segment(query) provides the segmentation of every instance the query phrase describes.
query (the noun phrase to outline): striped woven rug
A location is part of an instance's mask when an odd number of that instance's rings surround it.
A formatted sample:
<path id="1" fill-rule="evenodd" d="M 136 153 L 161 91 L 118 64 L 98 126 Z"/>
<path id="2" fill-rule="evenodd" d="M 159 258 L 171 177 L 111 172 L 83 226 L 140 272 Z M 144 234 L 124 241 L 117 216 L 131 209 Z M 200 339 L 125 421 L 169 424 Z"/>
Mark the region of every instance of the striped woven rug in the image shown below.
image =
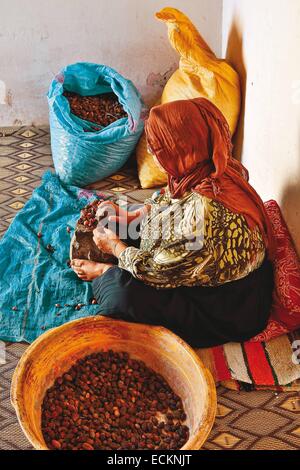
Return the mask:
<path id="1" fill-rule="evenodd" d="M 290 334 L 286 334 L 274 339 L 264 342 L 229 343 L 223 346 L 205 349 L 198 349 L 197 353 L 206 366 L 211 372 L 216 382 L 237 381 L 240 385 L 244 383 L 244 388 L 251 387 L 256 389 L 268 387 L 268 388 L 281 389 L 285 386 L 289 386 L 300 378 L 300 331 Z M 297 355 L 297 341 L 299 342 Z"/>

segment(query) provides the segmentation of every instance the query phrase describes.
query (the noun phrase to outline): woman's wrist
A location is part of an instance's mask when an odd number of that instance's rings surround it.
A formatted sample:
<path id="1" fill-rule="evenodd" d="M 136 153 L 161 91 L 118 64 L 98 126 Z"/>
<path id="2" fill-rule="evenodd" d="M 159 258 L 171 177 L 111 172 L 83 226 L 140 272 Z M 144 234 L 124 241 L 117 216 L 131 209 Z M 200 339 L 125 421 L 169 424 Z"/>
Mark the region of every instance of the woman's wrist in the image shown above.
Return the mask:
<path id="1" fill-rule="evenodd" d="M 127 248 L 127 245 L 120 240 L 115 240 L 115 242 L 112 248 L 112 254 L 117 258 L 119 258 L 120 254 Z"/>

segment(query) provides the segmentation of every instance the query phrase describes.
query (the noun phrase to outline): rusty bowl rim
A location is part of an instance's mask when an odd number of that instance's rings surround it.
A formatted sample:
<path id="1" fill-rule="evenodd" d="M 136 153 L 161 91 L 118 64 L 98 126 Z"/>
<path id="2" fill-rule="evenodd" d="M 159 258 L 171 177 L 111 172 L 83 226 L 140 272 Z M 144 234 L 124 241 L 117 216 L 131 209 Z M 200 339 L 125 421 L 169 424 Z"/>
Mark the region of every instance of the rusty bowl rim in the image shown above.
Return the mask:
<path id="1" fill-rule="evenodd" d="M 11 384 L 10 395 L 11 403 L 15 411 L 20 426 L 23 432 L 35 450 L 50 450 L 46 446 L 41 444 L 35 437 L 23 418 L 19 405 L 19 396 L 22 394 L 20 378 L 25 365 L 30 356 L 34 354 L 35 349 L 47 338 L 54 334 L 70 329 L 75 324 L 94 321 L 108 323 L 115 322 L 121 324 L 125 323 L 133 328 L 146 327 L 158 333 L 166 334 L 173 337 L 189 354 L 202 374 L 207 386 L 207 397 L 208 405 L 202 419 L 202 424 L 200 424 L 199 429 L 194 437 L 189 439 L 186 443 L 180 450 L 199 450 L 206 441 L 214 424 L 216 415 L 217 405 L 217 395 L 215 382 L 210 371 L 204 365 L 202 361 L 193 349 L 180 337 L 165 327 L 152 325 L 130 323 L 119 320 L 109 319 L 104 316 L 90 316 L 73 320 L 62 325 L 50 329 L 38 337 L 26 350 L 21 357 L 14 371 Z"/>

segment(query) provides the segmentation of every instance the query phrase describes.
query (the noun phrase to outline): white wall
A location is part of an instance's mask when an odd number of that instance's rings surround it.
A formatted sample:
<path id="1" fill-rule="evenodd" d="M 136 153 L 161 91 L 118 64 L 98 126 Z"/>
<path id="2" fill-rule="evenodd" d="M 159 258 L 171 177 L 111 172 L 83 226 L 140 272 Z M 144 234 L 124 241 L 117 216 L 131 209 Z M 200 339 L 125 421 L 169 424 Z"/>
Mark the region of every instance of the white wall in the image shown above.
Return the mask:
<path id="1" fill-rule="evenodd" d="M 0 0 L 0 125 L 34 124 L 39 125 L 48 123 L 47 101 L 45 97 L 51 79 L 65 65 L 79 61 L 88 61 L 110 65 L 135 83 L 148 103 L 157 98 L 165 81 L 164 74 L 168 77 L 178 64 L 178 56 L 168 43 L 166 26 L 154 18 L 154 13 L 164 7 L 170 5 L 183 11 L 190 17 L 216 53 L 221 54 L 222 0 L 173 0 L 169 1 L 152 0 Z"/>
<path id="2" fill-rule="evenodd" d="M 300 0 L 223 0 L 223 53 L 240 73 L 245 94 L 245 104 L 236 138 L 236 155 L 242 157 L 243 162 L 249 170 L 252 184 L 264 200 L 274 198 L 280 203 L 300 254 Z"/>

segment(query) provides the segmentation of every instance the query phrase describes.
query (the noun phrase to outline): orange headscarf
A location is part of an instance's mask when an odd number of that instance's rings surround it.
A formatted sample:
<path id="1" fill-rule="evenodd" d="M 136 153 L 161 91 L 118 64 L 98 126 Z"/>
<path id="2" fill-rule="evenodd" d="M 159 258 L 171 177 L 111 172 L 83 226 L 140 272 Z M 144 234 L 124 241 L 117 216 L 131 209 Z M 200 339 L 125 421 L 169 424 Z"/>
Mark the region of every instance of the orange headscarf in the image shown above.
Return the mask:
<path id="1" fill-rule="evenodd" d="M 203 98 L 198 98 L 189 100 L 180 100 L 153 107 L 145 124 L 146 137 L 149 145 L 161 165 L 168 174 L 168 185 L 172 197 L 179 198 L 188 190 L 197 192 L 207 197 L 218 201 L 233 212 L 243 214 L 251 230 L 258 225 L 263 237 L 270 259 L 274 259 L 275 243 L 271 225 L 262 200 L 248 181 L 249 177 L 248 172 L 242 164 L 232 157 L 232 149 L 231 136 L 227 122 L 222 113 L 209 101 Z"/>

